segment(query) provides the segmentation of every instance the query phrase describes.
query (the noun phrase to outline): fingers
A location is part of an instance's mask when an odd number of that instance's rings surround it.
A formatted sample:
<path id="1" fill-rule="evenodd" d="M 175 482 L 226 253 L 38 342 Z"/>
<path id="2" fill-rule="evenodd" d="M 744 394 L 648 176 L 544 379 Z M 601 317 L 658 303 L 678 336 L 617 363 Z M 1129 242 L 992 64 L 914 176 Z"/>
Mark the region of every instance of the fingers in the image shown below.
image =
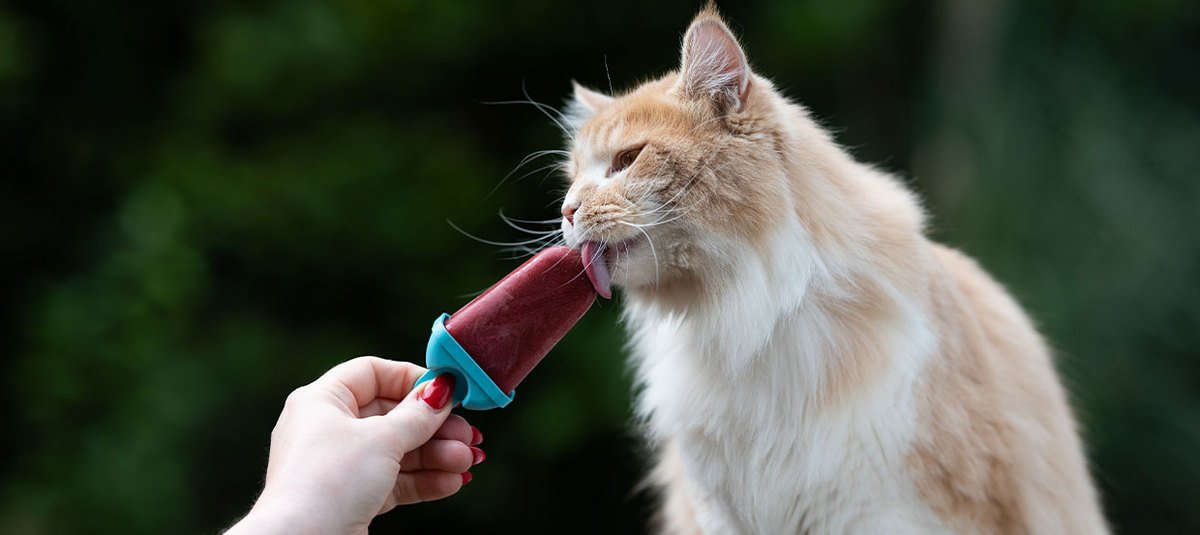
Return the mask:
<path id="1" fill-rule="evenodd" d="M 349 408 L 353 410 L 367 405 L 377 398 L 403 399 L 412 389 L 416 381 L 426 370 L 420 366 L 407 362 L 387 360 L 375 357 L 359 357 L 335 366 L 315 381 L 313 385 L 327 390 L 335 395 Z"/>
<path id="2" fill-rule="evenodd" d="M 482 433 L 476 428 L 468 423 L 461 415 L 451 414 L 433 436 L 432 439 L 442 439 L 455 440 L 471 446 L 475 446 L 482 442 Z M 364 418 L 383 415 L 389 412 L 400 403 L 400 401 L 382 398 L 378 398 L 368 404 L 359 408 L 359 417 Z"/>
<path id="3" fill-rule="evenodd" d="M 471 477 L 469 472 L 457 473 L 429 470 L 407 473 L 401 473 L 397 479 L 394 492 L 385 506 L 403 505 L 440 499 L 453 495 L 461 489 Z"/>
<path id="4" fill-rule="evenodd" d="M 482 434 L 478 429 L 468 423 L 461 415 L 451 414 L 431 438 L 436 439 L 454 440 L 470 446 L 475 446 L 482 442 Z M 385 415 L 400 403 L 392 400 L 377 400 L 363 409 L 362 417 L 377 415 L 376 410 L 381 410 Z"/>
<path id="5" fill-rule="evenodd" d="M 483 452 L 457 440 L 435 439 L 404 455 L 401 462 L 401 471 L 408 472 L 423 470 L 433 470 L 457 473 L 465 472 L 484 458 Z"/>
<path id="6" fill-rule="evenodd" d="M 454 389 L 454 376 L 444 373 L 433 380 L 422 384 L 415 389 L 400 403 L 389 412 L 374 421 L 386 427 L 391 436 L 391 443 L 395 445 L 398 454 L 402 455 L 417 448 L 429 440 L 439 430 L 450 415 L 452 394 Z"/>
<path id="7" fill-rule="evenodd" d="M 473 441 L 473 428 L 462 416 L 456 415 L 451 415 L 442 425 L 432 437 L 436 439 L 445 439 L 456 440 L 468 445 L 476 445 Z"/>

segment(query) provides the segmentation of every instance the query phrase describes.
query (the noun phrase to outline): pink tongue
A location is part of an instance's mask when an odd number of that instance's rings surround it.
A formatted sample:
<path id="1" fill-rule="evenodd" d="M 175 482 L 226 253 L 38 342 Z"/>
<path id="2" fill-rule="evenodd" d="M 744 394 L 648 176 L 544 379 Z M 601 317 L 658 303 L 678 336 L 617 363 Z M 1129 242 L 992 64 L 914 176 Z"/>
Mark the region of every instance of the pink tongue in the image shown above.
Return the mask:
<path id="1" fill-rule="evenodd" d="M 586 273 L 591 283 L 598 294 L 606 299 L 611 299 L 611 280 L 609 270 L 603 254 L 604 246 L 596 241 L 588 241 L 583 244 L 581 253 L 585 266 Z"/>

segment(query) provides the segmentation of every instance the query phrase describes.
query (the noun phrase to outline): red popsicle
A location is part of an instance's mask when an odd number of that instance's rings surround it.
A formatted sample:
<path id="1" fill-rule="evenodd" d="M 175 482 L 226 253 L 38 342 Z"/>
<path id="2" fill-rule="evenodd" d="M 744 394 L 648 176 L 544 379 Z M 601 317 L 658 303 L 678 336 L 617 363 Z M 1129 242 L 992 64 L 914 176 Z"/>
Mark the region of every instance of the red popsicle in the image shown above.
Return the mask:
<path id="1" fill-rule="evenodd" d="M 445 323 L 445 328 L 504 393 L 510 393 L 518 385 L 589 309 L 597 294 L 588 278 L 579 252 L 566 247 L 551 247 L 537 254 L 452 315 Z"/>

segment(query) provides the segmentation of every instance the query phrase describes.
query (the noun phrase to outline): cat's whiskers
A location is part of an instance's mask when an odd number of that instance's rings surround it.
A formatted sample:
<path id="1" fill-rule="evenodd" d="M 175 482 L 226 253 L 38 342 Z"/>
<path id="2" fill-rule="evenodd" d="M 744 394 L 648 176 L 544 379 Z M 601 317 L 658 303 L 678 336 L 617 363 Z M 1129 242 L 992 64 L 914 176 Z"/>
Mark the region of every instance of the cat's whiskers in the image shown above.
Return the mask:
<path id="1" fill-rule="evenodd" d="M 535 255 L 548 248 L 565 244 L 565 240 L 562 236 L 548 235 L 542 238 L 542 242 L 535 247 L 527 246 L 520 246 L 501 249 L 505 252 L 515 253 L 510 257 L 514 259 L 523 258 Z"/>
<path id="2" fill-rule="evenodd" d="M 562 228 L 554 224 L 561 219 L 535 220 L 527 220 L 511 218 L 505 215 L 502 209 L 497 213 L 501 220 L 508 226 L 518 231 L 538 237 L 538 238 L 508 247 L 503 251 L 517 253 L 513 258 L 520 258 L 534 255 L 548 248 L 566 243 Z M 555 225 L 555 229 L 540 230 L 528 228 L 523 225 Z"/>
<path id="3" fill-rule="evenodd" d="M 569 126 L 571 122 L 562 112 L 550 105 L 533 100 L 523 82 L 521 92 L 525 96 L 525 100 L 485 101 L 480 103 L 487 105 L 510 105 L 514 104 L 531 105 L 555 125 L 565 137 L 569 144 L 575 140 L 575 130 Z M 559 155 L 565 158 L 551 165 L 541 167 L 520 176 L 515 180 L 520 180 L 539 171 L 561 167 L 565 164 L 570 155 L 569 151 L 553 149 L 532 152 L 527 155 L 488 193 L 489 197 L 507 182 L 509 178 L 524 166 L 540 158 L 550 155 Z"/>
<path id="4" fill-rule="evenodd" d="M 446 222 L 457 231 L 467 237 L 485 244 L 502 247 L 517 247 L 541 242 L 553 235 L 556 233 L 549 233 L 545 236 L 530 240 L 514 242 L 503 242 L 484 239 L 469 233 L 459 227 L 448 219 Z"/>
<path id="5" fill-rule="evenodd" d="M 565 114 L 559 110 L 549 105 L 532 100 L 523 81 L 522 86 L 522 94 L 526 97 L 526 102 L 533 105 L 555 124 L 565 136 L 568 142 L 573 142 L 575 138 L 575 130 L 569 126 L 571 123 Z M 554 112 L 552 116 L 550 112 Z"/>
<path id="6" fill-rule="evenodd" d="M 573 142 L 575 138 L 575 130 L 569 127 L 570 122 L 568 118 L 560 111 L 549 105 L 533 100 L 523 82 L 522 85 L 522 93 L 526 100 L 489 101 L 481 102 L 482 104 L 491 105 L 507 105 L 516 104 L 529 105 L 533 106 L 546 117 L 551 120 L 554 124 L 564 135 L 568 142 Z"/>
<path id="7" fill-rule="evenodd" d="M 560 168 L 565 164 L 570 155 L 567 151 L 551 149 L 538 151 L 531 153 L 525 157 L 490 190 L 487 196 L 489 197 L 502 187 L 516 172 L 526 165 L 543 157 L 550 155 L 559 155 L 564 156 L 564 160 L 559 160 L 525 173 L 513 180 L 519 181 L 529 176 L 542 170 Z"/>
<path id="8" fill-rule="evenodd" d="M 509 220 L 515 222 L 519 223 L 532 224 L 552 224 L 557 225 L 562 221 L 563 217 L 557 217 L 549 219 L 543 220 L 527 220 L 515 218 L 508 217 Z"/>
<path id="9" fill-rule="evenodd" d="M 516 224 L 518 222 L 529 224 L 537 224 L 548 225 L 553 224 L 548 221 L 542 222 L 519 220 L 508 218 L 501 209 L 497 214 L 505 224 L 514 229 L 525 233 L 538 236 L 558 234 L 562 233 L 562 228 L 553 228 L 545 230 L 538 230 L 532 229 Z"/>
<path id="10" fill-rule="evenodd" d="M 517 178 L 517 181 L 544 170 L 549 170 L 543 175 L 542 180 L 544 182 L 545 178 L 552 172 L 563 169 L 566 162 L 563 161 L 551 163 L 528 172 Z"/>
<path id="11" fill-rule="evenodd" d="M 639 228 L 650 228 L 672 222 L 685 216 L 690 212 L 698 207 L 701 203 L 698 201 L 684 208 L 671 208 L 678 213 L 673 214 L 668 212 L 660 218 L 650 222 L 637 224 L 633 223 L 628 223 L 632 226 Z"/>

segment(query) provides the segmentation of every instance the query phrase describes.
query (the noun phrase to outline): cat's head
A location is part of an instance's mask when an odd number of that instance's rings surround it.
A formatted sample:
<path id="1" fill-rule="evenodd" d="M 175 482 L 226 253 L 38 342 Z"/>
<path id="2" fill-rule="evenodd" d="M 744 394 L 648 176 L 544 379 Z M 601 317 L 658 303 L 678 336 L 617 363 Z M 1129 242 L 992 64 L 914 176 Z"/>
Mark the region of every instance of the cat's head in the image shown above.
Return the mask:
<path id="1" fill-rule="evenodd" d="M 693 286 L 719 275 L 728 258 L 765 245 L 764 240 L 786 217 L 790 197 L 785 172 L 785 104 L 766 80 L 753 74 L 737 39 L 713 9 L 705 9 L 693 20 L 684 37 L 679 70 L 618 96 L 607 96 L 577 85 L 569 111 L 576 125 L 566 169 L 570 185 L 562 206 L 565 242 L 583 251 L 590 278 L 603 295 L 613 282 L 630 290 L 654 291 L 665 287 Z"/>

